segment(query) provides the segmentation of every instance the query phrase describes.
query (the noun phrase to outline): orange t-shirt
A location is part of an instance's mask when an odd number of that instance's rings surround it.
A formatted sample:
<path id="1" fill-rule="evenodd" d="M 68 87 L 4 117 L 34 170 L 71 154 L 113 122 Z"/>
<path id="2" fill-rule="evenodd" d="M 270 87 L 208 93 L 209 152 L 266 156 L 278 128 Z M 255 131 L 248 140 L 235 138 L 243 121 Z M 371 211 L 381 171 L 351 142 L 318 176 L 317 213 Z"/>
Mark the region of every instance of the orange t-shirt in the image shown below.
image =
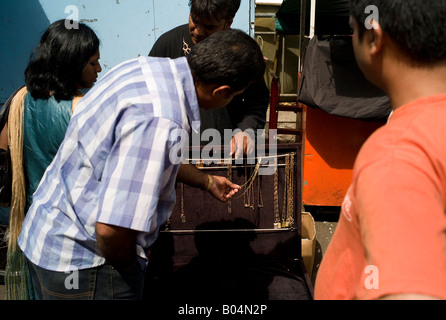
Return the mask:
<path id="1" fill-rule="evenodd" d="M 359 154 L 354 167 L 352 184 L 345 197 L 342 207 L 339 222 L 317 274 L 315 290 L 315 299 L 373 299 L 392 294 L 410 293 L 432 295 L 446 300 L 446 93 L 430 97 L 418 99 L 396 110 L 386 125 L 375 132 L 364 145 Z"/>

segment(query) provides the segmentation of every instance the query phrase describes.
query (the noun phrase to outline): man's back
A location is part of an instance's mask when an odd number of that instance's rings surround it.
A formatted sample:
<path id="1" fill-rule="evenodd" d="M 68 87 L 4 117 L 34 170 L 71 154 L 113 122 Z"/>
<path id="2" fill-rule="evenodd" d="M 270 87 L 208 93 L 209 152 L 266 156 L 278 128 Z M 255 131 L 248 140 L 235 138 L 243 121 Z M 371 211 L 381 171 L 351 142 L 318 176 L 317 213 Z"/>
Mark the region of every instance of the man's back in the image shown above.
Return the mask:
<path id="1" fill-rule="evenodd" d="M 444 247 L 446 240 L 446 139 L 446 127 L 443 120 L 446 116 L 446 93 L 417 100 L 403 106 L 395 111 L 388 124 L 372 135 L 361 150 L 354 168 L 353 184 L 349 190 L 343 204 L 339 224 L 319 270 L 315 293 L 317 299 L 373 299 L 393 294 L 416 293 L 446 298 L 446 254 Z"/>

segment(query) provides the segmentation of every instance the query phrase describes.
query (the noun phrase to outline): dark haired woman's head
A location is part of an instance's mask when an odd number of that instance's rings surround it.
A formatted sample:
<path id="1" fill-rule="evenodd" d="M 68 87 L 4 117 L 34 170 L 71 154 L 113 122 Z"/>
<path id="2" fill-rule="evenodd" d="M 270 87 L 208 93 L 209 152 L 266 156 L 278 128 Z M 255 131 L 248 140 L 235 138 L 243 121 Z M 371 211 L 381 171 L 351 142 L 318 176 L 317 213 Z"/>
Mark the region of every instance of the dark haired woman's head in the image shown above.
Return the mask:
<path id="1" fill-rule="evenodd" d="M 366 29 L 366 23 L 371 14 L 371 8 L 377 16 L 379 24 L 383 31 L 387 33 L 400 49 L 408 55 L 412 60 L 424 63 L 438 62 L 446 58 L 446 0 L 403 0 L 350 0 L 350 15 L 356 22 L 359 27 L 359 39 L 361 39 Z M 373 6 L 367 10 L 367 6 Z"/>
<path id="2" fill-rule="evenodd" d="M 91 28 L 82 23 L 78 23 L 75 27 L 65 24 L 65 20 L 59 20 L 50 25 L 43 35 L 38 46 L 33 53 L 25 73 L 25 80 L 29 91 L 34 98 L 46 99 L 52 94 L 56 99 L 61 100 L 70 99 L 77 94 L 78 89 L 91 87 L 101 69 L 99 62 L 99 39 Z"/>
<path id="3" fill-rule="evenodd" d="M 250 84 L 263 78 L 266 66 L 263 55 L 259 46 L 255 40 L 241 30 L 232 29 L 218 32 L 217 32 L 202 41 L 192 48 L 191 52 L 188 58 L 190 68 L 196 84 L 210 84 L 218 86 L 227 86 L 229 89 L 228 94 L 245 90 Z"/>

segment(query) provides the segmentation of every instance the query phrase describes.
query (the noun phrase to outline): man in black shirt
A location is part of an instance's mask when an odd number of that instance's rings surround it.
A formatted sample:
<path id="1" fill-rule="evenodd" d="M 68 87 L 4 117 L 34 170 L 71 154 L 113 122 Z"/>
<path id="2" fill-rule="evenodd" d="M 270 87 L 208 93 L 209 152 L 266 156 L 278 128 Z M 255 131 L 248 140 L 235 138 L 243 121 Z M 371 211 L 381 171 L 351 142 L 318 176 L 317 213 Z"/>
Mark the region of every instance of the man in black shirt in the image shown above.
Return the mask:
<path id="1" fill-rule="evenodd" d="M 235 130 L 240 129 L 241 131 L 235 134 L 232 140 L 231 151 L 237 158 L 244 154 L 250 154 L 254 151 L 255 139 L 249 132 L 256 133 L 258 129 L 263 129 L 265 125 L 267 108 L 269 103 L 269 91 L 264 80 L 251 84 L 243 94 L 235 97 L 224 109 L 206 110 L 200 108 L 201 126 L 201 132 L 207 129 L 215 129 L 219 131 L 222 140 L 213 142 L 222 143 L 225 129 Z M 189 23 L 177 27 L 163 34 L 155 43 L 148 56 L 177 58 L 183 56 L 188 56 L 192 47 L 199 42 L 217 31 L 230 29 L 234 17 L 240 5 L 240 0 L 190 0 L 189 4 L 190 8 Z"/>

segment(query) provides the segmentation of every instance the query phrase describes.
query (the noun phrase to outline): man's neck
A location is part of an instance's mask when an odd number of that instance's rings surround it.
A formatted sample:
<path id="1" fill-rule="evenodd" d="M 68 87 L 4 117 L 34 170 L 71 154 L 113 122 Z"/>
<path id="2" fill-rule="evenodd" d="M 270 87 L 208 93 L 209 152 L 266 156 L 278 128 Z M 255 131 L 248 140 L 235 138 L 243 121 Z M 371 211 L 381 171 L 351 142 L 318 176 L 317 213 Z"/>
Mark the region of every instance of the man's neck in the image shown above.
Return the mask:
<path id="1" fill-rule="evenodd" d="M 395 110 L 408 103 L 420 98 L 432 96 L 443 93 L 446 93 L 446 61 L 442 61 L 444 62 L 427 65 L 408 65 L 404 63 L 399 63 L 388 72 L 387 79 L 384 90 L 389 96 L 393 110 Z"/>

